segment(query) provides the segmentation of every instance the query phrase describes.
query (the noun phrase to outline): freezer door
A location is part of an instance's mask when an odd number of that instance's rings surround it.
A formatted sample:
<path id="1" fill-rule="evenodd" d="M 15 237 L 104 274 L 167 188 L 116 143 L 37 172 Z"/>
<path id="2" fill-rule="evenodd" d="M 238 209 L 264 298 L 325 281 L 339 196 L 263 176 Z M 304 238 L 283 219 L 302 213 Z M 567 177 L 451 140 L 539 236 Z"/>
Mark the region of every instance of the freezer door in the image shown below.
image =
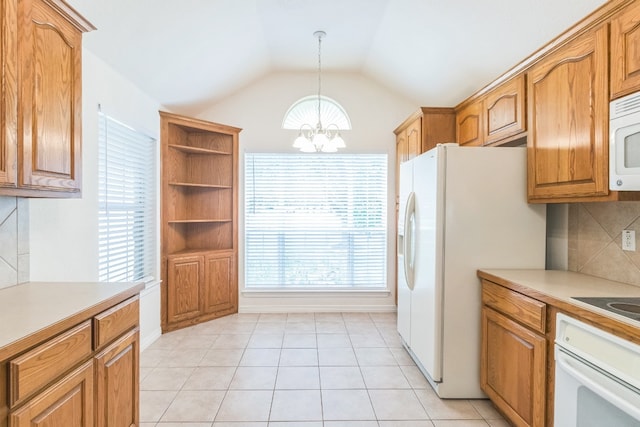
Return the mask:
<path id="1" fill-rule="evenodd" d="M 438 382 L 442 380 L 442 281 L 440 281 L 442 256 L 441 250 L 442 242 L 442 220 L 443 186 L 439 162 L 443 162 L 441 154 L 443 150 L 439 147 L 414 159 L 414 181 L 416 226 L 415 249 L 415 283 L 411 297 L 411 349 L 433 381 Z"/>
<path id="2" fill-rule="evenodd" d="M 397 266 L 397 328 L 400 335 L 406 344 L 410 346 L 411 314 L 411 291 L 407 282 L 404 267 L 405 267 L 406 233 L 408 231 L 405 223 L 405 219 L 410 196 L 413 190 L 413 162 L 409 161 L 400 165 L 400 176 L 398 217 Z"/>

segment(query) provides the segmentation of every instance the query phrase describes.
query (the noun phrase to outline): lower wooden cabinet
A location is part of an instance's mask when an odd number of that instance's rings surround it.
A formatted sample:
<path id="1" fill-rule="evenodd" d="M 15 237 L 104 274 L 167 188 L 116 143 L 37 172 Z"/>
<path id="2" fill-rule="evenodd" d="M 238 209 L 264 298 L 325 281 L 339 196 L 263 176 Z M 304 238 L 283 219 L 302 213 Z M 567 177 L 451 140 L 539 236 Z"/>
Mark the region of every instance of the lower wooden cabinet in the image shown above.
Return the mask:
<path id="1" fill-rule="evenodd" d="M 505 316 L 485 306 L 482 312 L 481 388 L 516 426 L 544 426 L 545 415 L 546 341 L 544 336 L 533 332 Z"/>
<path id="2" fill-rule="evenodd" d="M 547 315 L 546 304 L 524 295 L 483 279 L 482 286 L 482 304 L 481 375 L 481 387 L 501 412 L 516 426 L 544 426 L 546 417 L 547 343 L 546 335 Z"/>
<path id="3" fill-rule="evenodd" d="M 34 342 L 35 346 L 26 351 L 11 356 L 9 360 L 0 362 L 0 369 L 6 369 L 7 376 L 0 374 L 0 378 L 9 392 L 0 394 L 0 427 L 135 427 L 139 425 L 139 298 L 135 297 L 118 301 L 108 309 L 83 318 L 81 314 L 76 314 L 81 322 L 61 333 L 53 334 L 42 341 Z"/>
<path id="4" fill-rule="evenodd" d="M 167 309 L 163 315 L 163 330 L 168 331 L 237 312 L 237 301 L 238 295 L 236 273 L 236 253 L 232 250 L 216 250 L 214 251 L 192 252 L 188 254 L 169 255 L 167 260 L 166 302 L 163 306 Z"/>
<path id="5" fill-rule="evenodd" d="M 10 414 L 9 421 L 9 427 L 51 427 L 55 426 L 66 427 L 93 427 L 94 423 L 94 370 L 92 361 L 89 361 L 29 401 L 19 409 Z"/>
<path id="6" fill-rule="evenodd" d="M 96 399 L 96 420 L 95 427 L 122 427 L 139 426 L 139 376 L 138 372 L 139 366 L 139 332 L 137 328 L 125 335 L 109 346 L 95 357 Z"/>

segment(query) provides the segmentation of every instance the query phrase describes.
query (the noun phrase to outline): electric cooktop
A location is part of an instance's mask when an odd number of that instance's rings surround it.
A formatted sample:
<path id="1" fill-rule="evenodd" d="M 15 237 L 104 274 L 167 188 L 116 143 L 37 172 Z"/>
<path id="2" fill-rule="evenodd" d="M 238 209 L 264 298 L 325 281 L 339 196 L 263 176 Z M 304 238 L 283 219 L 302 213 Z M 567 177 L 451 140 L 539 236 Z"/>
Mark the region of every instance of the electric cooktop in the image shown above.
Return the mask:
<path id="1" fill-rule="evenodd" d="M 640 321 L 640 297 L 572 297 L 572 298 L 586 303 L 606 310 L 632 319 Z"/>

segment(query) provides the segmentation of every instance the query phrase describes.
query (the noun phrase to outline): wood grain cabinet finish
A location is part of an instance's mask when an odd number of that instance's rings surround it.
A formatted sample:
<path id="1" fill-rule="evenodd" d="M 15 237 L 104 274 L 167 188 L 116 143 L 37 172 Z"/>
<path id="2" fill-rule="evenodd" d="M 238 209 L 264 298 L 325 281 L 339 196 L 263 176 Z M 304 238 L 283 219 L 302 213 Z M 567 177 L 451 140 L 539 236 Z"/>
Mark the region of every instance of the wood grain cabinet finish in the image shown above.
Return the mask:
<path id="1" fill-rule="evenodd" d="M 201 310 L 201 291 L 204 281 L 204 255 L 198 255 L 180 256 L 168 256 L 167 277 L 167 323 L 175 323 L 194 318 L 200 314 Z"/>
<path id="2" fill-rule="evenodd" d="M 162 209 L 162 246 L 163 282 L 161 290 L 161 320 L 163 331 L 169 331 L 237 312 L 237 262 L 238 144 L 239 128 L 167 113 L 160 112 L 161 119 L 162 171 L 161 201 Z"/>
<path id="3" fill-rule="evenodd" d="M 544 427 L 545 423 L 546 337 L 534 332 L 506 316 L 484 305 L 482 312 L 481 369 L 481 388 L 514 425 L 519 427 L 526 426 Z"/>
<path id="4" fill-rule="evenodd" d="M 459 145 L 464 146 L 482 146 L 484 142 L 483 115 L 483 99 L 479 99 L 457 110 L 456 119 L 456 140 Z"/>
<path id="5" fill-rule="evenodd" d="M 10 361 L 9 365 L 10 373 L 10 406 L 12 407 L 20 403 L 37 391 L 91 355 L 92 351 L 92 334 L 91 323 L 87 321 L 22 355 Z"/>
<path id="6" fill-rule="evenodd" d="M 103 306 L 108 309 L 97 313 L 89 311 L 98 309 L 91 307 L 68 318 L 71 328 L 59 333 L 59 322 L 49 328 L 37 331 L 38 338 L 27 347 L 5 360 L 0 360 L 0 427 L 137 427 L 139 423 L 139 296 L 121 297 Z M 51 328 L 51 333 L 45 332 Z"/>
<path id="7" fill-rule="evenodd" d="M 47 197 L 79 197 L 81 193 L 81 124 L 82 114 L 81 71 L 82 33 L 95 28 L 61 0 L 4 0 L 2 14 L 3 55 L 2 136 L 0 140 L 0 195 L 9 195 Z"/>
<path id="8" fill-rule="evenodd" d="M 483 128 L 484 132 L 483 141 L 484 145 L 492 144 L 508 138 L 513 138 L 521 134 L 526 131 L 526 97 L 525 74 L 520 74 L 511 80 L 502 84 L 487 94 L 483 100 L 483 117 L 485 122 Z"/>
<path id="9" fill-rule="evenodd" d="M 139 331 L 136 327 L 109 346 L 95 357 L 96 385 L 96 420 L 95 427 L 135 427 L 139 425 Z"/>
<path id="10" fill-rule="evenodd" d="M 202 311 L 205 313 L 215 313 L 233 310 L 237 307 L 237 301 L 238 293 L 236 276 L 235 255 L 233 251 L 228 251 L 224 252 L 214 252 L 205 256 L 205 282 L 203 288 L 203 306 Z"/>
<path id="11" fill-rule="evenodd" d="M 35 397 L 24 406 L 9 415 L 9 427 L 94 427 L 94 371 L 92 361 L 84 364 L 51 387 Z"/>
<path id="12" fill-rule="evenodd" d="M 606 26 L 600 26 L 571 41 L 564 46 L 546 56 L 533 66 L 528 73 L 528 199 L 532 202 L 558 202 L 587 197 L 608 195 L 608 67 L 608 34 Z"/>
<path id="13" fill-rule="evenodd" d="M 610 45 L 610 78 L 611 100 L 631 93 L 640 90 L 640 2 L 635 1 L 630 4 L 611 18 L 610 29 L 611 38 Z"/>

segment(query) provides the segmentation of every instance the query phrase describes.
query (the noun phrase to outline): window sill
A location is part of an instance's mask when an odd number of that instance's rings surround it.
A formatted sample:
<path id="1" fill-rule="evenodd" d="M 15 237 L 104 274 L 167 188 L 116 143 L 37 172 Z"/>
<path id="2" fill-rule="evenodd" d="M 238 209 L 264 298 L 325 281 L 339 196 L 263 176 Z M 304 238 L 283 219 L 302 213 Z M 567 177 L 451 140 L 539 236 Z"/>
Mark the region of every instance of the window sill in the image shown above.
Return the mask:
<path id="1" fill-rule="evenodd" d="M 244 297 L 257 298 L 282 297 L 286 298 L 289 297 L 293 298 L 298 297 L 316 296 L 331 297 L 344 297 L 348 296 L 361 297 L 376 297 L 381 298 L 390 296 L 391 292 L 385 288 L 345 289 L 317 288 L 312 289 L 290 288 L 285 289 L 276 287 L 272 288 L 257 288 L 245 289 L 241 292 Z"/>

